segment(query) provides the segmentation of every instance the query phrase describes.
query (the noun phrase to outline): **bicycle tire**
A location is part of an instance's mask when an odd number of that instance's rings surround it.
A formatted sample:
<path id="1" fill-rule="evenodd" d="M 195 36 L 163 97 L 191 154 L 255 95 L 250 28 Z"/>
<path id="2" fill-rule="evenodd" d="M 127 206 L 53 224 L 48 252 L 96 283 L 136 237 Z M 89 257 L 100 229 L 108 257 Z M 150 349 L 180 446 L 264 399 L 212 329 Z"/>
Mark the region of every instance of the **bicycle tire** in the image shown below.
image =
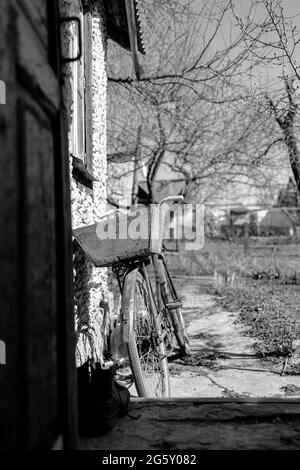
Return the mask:
<path id="1" fill-rule="evenodd" d="M 158 316 L 150 284 L 140 269 L 135 269 L 127 274 L 125 278 L 123 296 L 124 302 L 122 310 L 124 319 L 128 326 L 128 336 L 127 346 L 130 365 L 138 396 L 143 397 L 155 397 L 157 398 L 170 396 L 170 386 L 168 364 L 167 356 L 163 339 L 161 340 L 162 330 L 158 322 Z"/>
<path id="2" fill-rule="evenodd" d="M 170 274 L 168 270 L 165 262 L 162 257 L 157 257 L 157 269 L 159 270 L 160 282 L 160 293 L 164 308 L 165 315 L 164 316 L 164 320 L 166 324 L 165 328 L 169 333 L 168 338 L 172 348 L 176 349 L 175 340 L 182 356 L 187 356 L 191 354 L 189 345 L 189 341 L 181 308 L 179 307 L 173 309 L 169 309 L 168 306 L 179 301 L 177 293 Z"/>

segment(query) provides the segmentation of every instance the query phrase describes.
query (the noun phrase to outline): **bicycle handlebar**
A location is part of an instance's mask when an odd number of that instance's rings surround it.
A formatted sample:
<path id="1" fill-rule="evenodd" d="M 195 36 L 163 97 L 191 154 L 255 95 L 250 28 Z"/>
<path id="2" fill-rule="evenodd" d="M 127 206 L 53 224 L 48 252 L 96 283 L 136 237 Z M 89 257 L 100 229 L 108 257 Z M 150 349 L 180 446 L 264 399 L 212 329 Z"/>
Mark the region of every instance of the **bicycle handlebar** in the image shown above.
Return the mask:
<path id="1" fill-rule="evenodd" d="M 182 202 L 184 201 L 184 197 L 183 195 L 179 195 L 177 196 L 169 196 L 165 198 L 164 198 L 159 202 L 159 206 L 166 202 L 172 201 L 175 202 Z"/>

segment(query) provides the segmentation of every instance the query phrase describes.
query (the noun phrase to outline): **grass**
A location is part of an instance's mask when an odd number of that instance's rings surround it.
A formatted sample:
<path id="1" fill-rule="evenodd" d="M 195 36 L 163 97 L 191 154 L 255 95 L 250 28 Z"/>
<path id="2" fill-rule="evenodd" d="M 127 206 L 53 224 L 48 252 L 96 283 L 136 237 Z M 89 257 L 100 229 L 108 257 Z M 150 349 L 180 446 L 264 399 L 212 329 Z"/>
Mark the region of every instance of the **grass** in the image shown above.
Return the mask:
<path id="1" fill-rule="evenodd" d="M 179 254 L 168 255 L 168 263 L 172 272 L 180 273 L 190 275 L 214 275 L 215 272 L 232 275 L 234 272 L 236 276 L 252 276 L 253 273 L 260 272 L 273 273 L 280 272 L 282 276 L 292 277 L 296 275 L 300 280 L 300 244 L 284 243 L 269 244 L 270 240 L 267 238 L 259 243 L 257 239 L 251 239 L 249 251 L 245 254 L 242 241 L 233 242 L 207 239 L 203 248 L 198 251 L 180 251 Z"/>
<path id="2" fill-rule="evenodd" d="M 295 350 L 294 345 L 295 340 L 300 339 L 300 293 L 298 287 L 289 285 L 287 286 L 277 281 L 258 281 L 242 280 L 238 286 L 232 287 L 224 287 L 216 292 L 218 295 L 217 301 L 225 310 L 239 312 L 239 320 L 243 322 L 248 328 L 248 334 L 258 339 L 254 346 L 259 357 L 268 358 L 276 362 L 276 360 L 285 357 L 291 357 Z"/>

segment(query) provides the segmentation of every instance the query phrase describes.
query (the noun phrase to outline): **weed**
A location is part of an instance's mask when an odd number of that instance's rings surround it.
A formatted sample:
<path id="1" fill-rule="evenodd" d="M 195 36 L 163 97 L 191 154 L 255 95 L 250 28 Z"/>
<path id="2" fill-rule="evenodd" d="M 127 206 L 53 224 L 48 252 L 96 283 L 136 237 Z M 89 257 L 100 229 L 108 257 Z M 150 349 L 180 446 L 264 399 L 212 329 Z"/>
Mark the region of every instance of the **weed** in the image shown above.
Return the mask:
<path id="1" fill-rule="evenodd" d="M 175 364 L 169 364 L 169 371 L 172 376 L 176 376 L 180 375 L 180 372 L 181 370 L 179 366 Z"/>
<path id="2" fill-rule="evenodd" d="M 216 269 L 214 273 L 214 277 L 213 281 L 215 290 L 216 293 L 221 292 L 224 288 L 228 287 L 233 288 L 235 284 L 236 277 L 236 273 L 235 272 L 225 271 L 216 271 Z"/>
<path id="3" fill-rule="evenodd" d="M 230 311 L 238 311 L 240 321 L 247 325 L 249 335 L 259 340 L 253 345 L 259 357 L 277 359 L 275 358 L 291 357 L 294 351 L 293 342 L 300 337 L 300 293 L 286 286 L 283 293 L 283 286 L 274 282 L 264 283 L 260 281 L 251 284 L 250 282 L 245 280 L 243 284 L 238 287 L 223 289 L 222 296 L 217 300 L 222 307 Z"/>
<path id="4" fill-rule="evenodd" d="M 285 395 L 290 396 L 296 395 L 299 396 L 300 394 L 300 387 L 294 384 L 288 384 L 280 388 L 285 394 Z"/>

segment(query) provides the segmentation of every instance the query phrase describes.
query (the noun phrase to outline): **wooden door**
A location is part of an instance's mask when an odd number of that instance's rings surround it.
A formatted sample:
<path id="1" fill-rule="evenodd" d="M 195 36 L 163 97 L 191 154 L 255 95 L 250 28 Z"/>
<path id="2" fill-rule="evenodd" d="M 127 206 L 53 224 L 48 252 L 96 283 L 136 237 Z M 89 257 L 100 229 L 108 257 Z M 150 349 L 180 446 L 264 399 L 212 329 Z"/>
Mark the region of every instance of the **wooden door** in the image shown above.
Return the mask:
<path id="1" fill-rule="evenodd" d="M 0 79 L 6 83 L 6 104 L 0 106 L 0 339 L 6 350 L 6 364 L 0 365 L 0 448 L 51 449 L 58 441 L 68 448 L 76 446 L 76 394 L 73 335 L 71 230 L 70 217 L 68 155 L 65 143 L 67 136 L 63 111 L 61 104 L 58 1 L 54 0 L 0 0 Z"/>

